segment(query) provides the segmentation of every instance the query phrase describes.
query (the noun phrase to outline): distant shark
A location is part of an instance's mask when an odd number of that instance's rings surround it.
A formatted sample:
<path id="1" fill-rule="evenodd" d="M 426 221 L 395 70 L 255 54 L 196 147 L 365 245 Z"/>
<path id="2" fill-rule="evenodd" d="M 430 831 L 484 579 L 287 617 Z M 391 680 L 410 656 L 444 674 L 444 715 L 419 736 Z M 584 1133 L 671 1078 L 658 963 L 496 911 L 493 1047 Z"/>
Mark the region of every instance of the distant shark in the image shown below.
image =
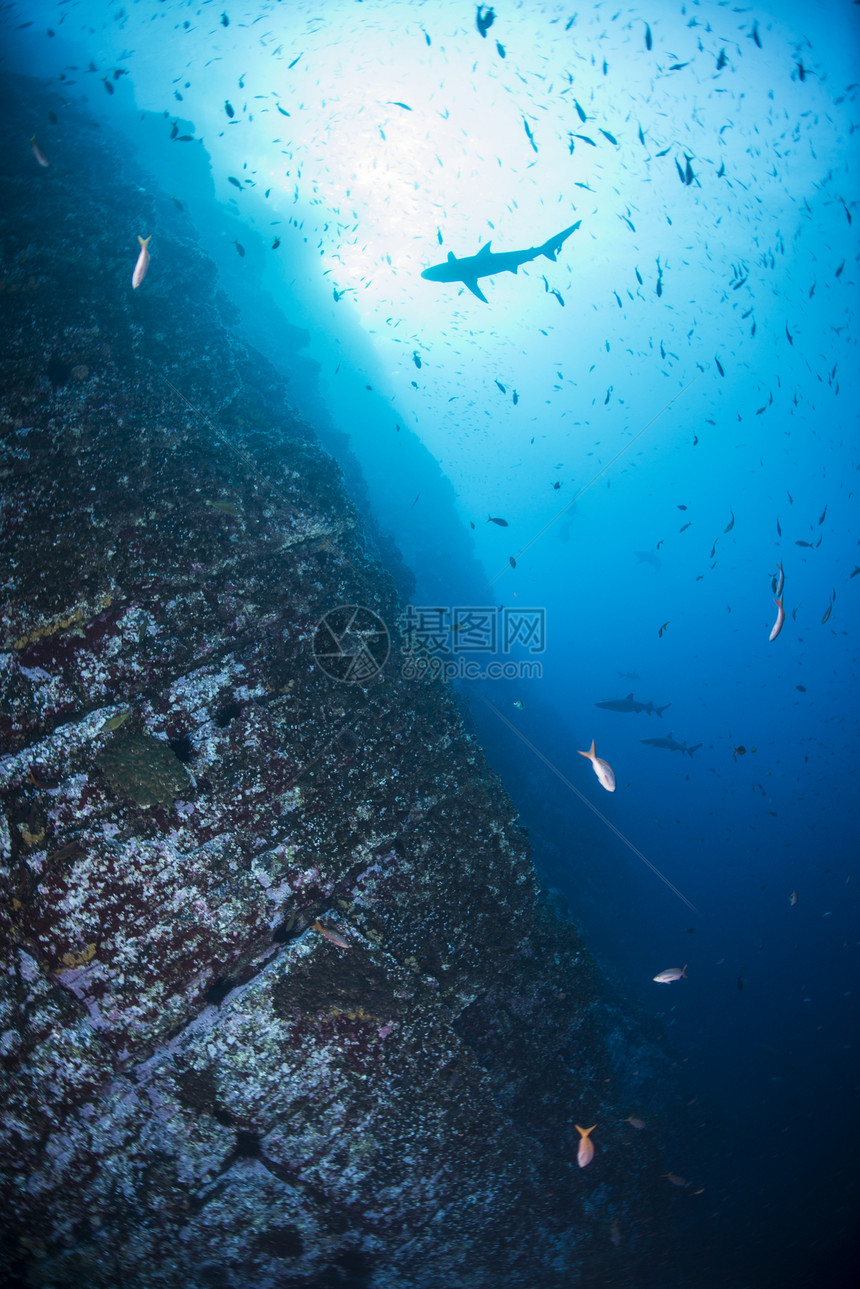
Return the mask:
<path id="1" fill-rule="evenodd" d="M 652 565 L 658 572 L 661 567 L 661 561 L 655 554 L 649 551 L 633 551 L 639 563 Z"/>
<path id="2" fill-rule="evenodd" d="M 667 704 L 661 707 L 654 705 L 651 701 L 644 703 L 635 700 L 632 691 L 626 698 L 601 701 L 594 704 L 599 708 L 620 713 L 640 713 L 644 712 L 650 715 L 655 711 L 661 718 L 663 712 L 672 704 Z"/>
<path id="3" fill-rule="evenodd" d="M 686 743 L 680 743 L 675 740 L 670 732 L 668 738 L 656 738 L 640 740 L 641 743 L 655 747 L 662 748 L 673 751 L 677 750 L 688 753 L 692 758 L 694 752 L 700 748 L 702 744 L 697 744 L 689 747 Z"/>
<path id="4" fill-rule="evenodd" d="M 491 242 L 486 243 L 474 257 L 457 258 L 450 251 L 446 261 L 428 268 L 421 273 L 421 277 L 429 281 L 449 283 L 461 282 L 484 303 L 488 302 L 478 285 L 478 279 L 506 271 L 516 273 L 519 266 L 543 255 L 555 262 L 557 253 L 569 235 L 580 226 L 581 220 L 572 225 L 540 246 L 525 250 L 499 253 L 491 253 Z"/>

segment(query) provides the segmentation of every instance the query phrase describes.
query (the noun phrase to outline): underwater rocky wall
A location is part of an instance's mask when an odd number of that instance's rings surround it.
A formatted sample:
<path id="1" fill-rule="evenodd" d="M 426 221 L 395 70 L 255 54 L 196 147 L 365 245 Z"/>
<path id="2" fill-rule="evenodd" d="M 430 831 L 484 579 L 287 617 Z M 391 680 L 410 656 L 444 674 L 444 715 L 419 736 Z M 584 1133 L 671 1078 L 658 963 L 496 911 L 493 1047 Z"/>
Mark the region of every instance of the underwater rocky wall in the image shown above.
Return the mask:
<path id="1" fill-rule="evenodd" d="M 146 1289 L 493 1286 L 533 1288 L 658 1283 L 670 1251 L 670 1219 L 658 1136 L 627 1121 L 647 1106 L 655 1129 L 671 1082 L 663 1050 L 610 994 L 574 930 L 539 901 L 529 851 L 511 805 L 445 687 L 400 674 L 396 594 L 331 459 L 288 405 L 275 371 L 231 333 L 232 313 L 193 237 L 167 231 L 169 203 L 85 114 L 8 77 L 0 153 L 5 180 L 0 237 L 0 880 L 2 887 L 0 1278 L 8 1286 Z M 131 290 L 138 235 L 152 233 L 152 264 L 141 287 Z M 576 1124 L 594 1125 L 595 1159 L 579 1169 Z M 49 166 L 40 165 L 27 140 L 34 130 Z"/>

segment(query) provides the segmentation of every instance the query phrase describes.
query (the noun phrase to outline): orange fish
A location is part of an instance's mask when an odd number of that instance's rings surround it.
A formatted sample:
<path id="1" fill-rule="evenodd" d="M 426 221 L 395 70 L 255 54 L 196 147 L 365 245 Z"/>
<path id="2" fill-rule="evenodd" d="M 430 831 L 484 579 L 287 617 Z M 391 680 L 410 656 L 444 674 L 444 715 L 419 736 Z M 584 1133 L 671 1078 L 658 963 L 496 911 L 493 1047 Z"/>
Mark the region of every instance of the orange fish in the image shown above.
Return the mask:
<path id="1" fill-rule="evenodd" d="M 145 239 L 138 235 L 138 240 L 141 249 L 134 269 L 132 283 L 133 289 L 137 289 L 141 284 L 145 277 L 149 266 L 150 258 L 148 249 L 148 245 L 151 239 L 151 235 Z"/>
<path id="2" fill-rule="evenodd" d="M 578 1164 L 580 1168 L 584 1168 L 590 1163 L 594 1156 L 594 1146 L 590 1138 L 590 1134 L 597 1125 L 592 1125 L 592 1127 L 587 1129 L 582 1129 L 579 1125 L 575 1125 L 580 1135 L 577 1157 Z"/>
<path id="3" fill-rule="evenodd" d="M 616 782 L 614 772 L 607 762 L 596 756 L 594 739 L 588 752 L 579 751 L 578 753 L 591 761 L 594 771 L 601 785 L 606 791 L 614 792 L 616 788 Z"/>
<path id="4" fill-rule="evenodd" d="M 675 968 L 667 969 L 661 972 L 652 979 L 658 983 L 669 983 L 686 977 L 686 970 L 688 963 L 681 969 Z"/>
<path id="5" fill-rule="evenodd" d="M 34 156 L 40 166 L 47 168 L 50 164 L 36 141 L 36 136 L 35 134 L 30 138 L 30 142 Z"/>
<path id="6" fill-rule="evenodd" d="M 314 922 L 313 927 L 332 943 L 341 948 L 350 948 L 349 941 L 338 933 L 323 926 L 318 919 Z"/>

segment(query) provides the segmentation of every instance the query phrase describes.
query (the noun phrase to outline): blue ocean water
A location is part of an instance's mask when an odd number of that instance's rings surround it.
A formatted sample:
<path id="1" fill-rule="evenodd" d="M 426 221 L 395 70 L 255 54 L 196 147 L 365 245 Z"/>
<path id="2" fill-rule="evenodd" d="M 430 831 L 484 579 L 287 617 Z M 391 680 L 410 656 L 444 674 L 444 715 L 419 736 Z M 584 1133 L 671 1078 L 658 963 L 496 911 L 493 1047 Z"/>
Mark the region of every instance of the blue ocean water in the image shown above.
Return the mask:
<path id="1" fill-rule="evenodd" d="M 214 260 L 245 335 L 289 376 L 289 396 L 310 419 L 345 436 L 362 469 L 370 509 L 415 573 L 415 631 L 435 626 L 436 665 L 449 670 L 530 833 L 541 881 L 583 930 L 604 971 L 668 1030 L 689 1103 L 666 1143 L 692 1284 L 718 1266 L 737 1285 L 853 1284 L 857 1203 L 857 877 L 858 367 L 856 350 L 858 5 L 841 2 L 566 7 L 448 2 L 200 4 L 70 5 L 32 1 L 4 6 L 5 56 L 125 139 L 130 157 L 176 200 L 176 226 Z M 535 248 L 575 224 L 559 253 L 480 280 L 484 303 L 464 283 L 423 281 L 421 271 L 448 258 Z M 592 743 L 614 771 L 616 792 L 606 792 L 583 756 Z M 152 235 L 150 274 L 158 274 L 158 234 L 127 213 L 131 262 L 138 234 Z M 628 696 L 663 713 L 599 707 Z M 660 970 L 687 965 L 685 979 L 656 984 Z M 772 641 L 781 578 L 785 623 Z M 39 145 L 51 153 L 50 126 L 39 124 Z"/>

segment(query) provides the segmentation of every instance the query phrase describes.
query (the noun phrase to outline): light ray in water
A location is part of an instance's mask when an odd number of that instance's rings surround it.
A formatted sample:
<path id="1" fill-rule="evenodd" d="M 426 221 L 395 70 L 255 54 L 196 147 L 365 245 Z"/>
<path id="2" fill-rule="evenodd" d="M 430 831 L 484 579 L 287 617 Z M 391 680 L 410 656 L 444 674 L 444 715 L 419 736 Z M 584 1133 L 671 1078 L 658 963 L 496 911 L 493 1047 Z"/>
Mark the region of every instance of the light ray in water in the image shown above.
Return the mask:
<path id="1" fill-rule="evenodd" d="M 699 911 L 675 885 L 573 784 L 543 753 L 522 734 L 516 727 L 492 702 L 484 698 L 485 703 L 505 725 L 509 727 L 517 736 L 593 813 L 687 906 L 699 916 Z"/>
<path id="2" fill-rule="evenodd" d="M 662 407 L 594 476 L 562 507 L 560 511 L 539 530 L 516 554 L 514 558 L 518 561 L 527 550 L 585 494 L 620 458 L 699 378 L 697 374 Z M 486 583 L 489 587 L 513 566 L 506 564 L 496 575 Z"/>

